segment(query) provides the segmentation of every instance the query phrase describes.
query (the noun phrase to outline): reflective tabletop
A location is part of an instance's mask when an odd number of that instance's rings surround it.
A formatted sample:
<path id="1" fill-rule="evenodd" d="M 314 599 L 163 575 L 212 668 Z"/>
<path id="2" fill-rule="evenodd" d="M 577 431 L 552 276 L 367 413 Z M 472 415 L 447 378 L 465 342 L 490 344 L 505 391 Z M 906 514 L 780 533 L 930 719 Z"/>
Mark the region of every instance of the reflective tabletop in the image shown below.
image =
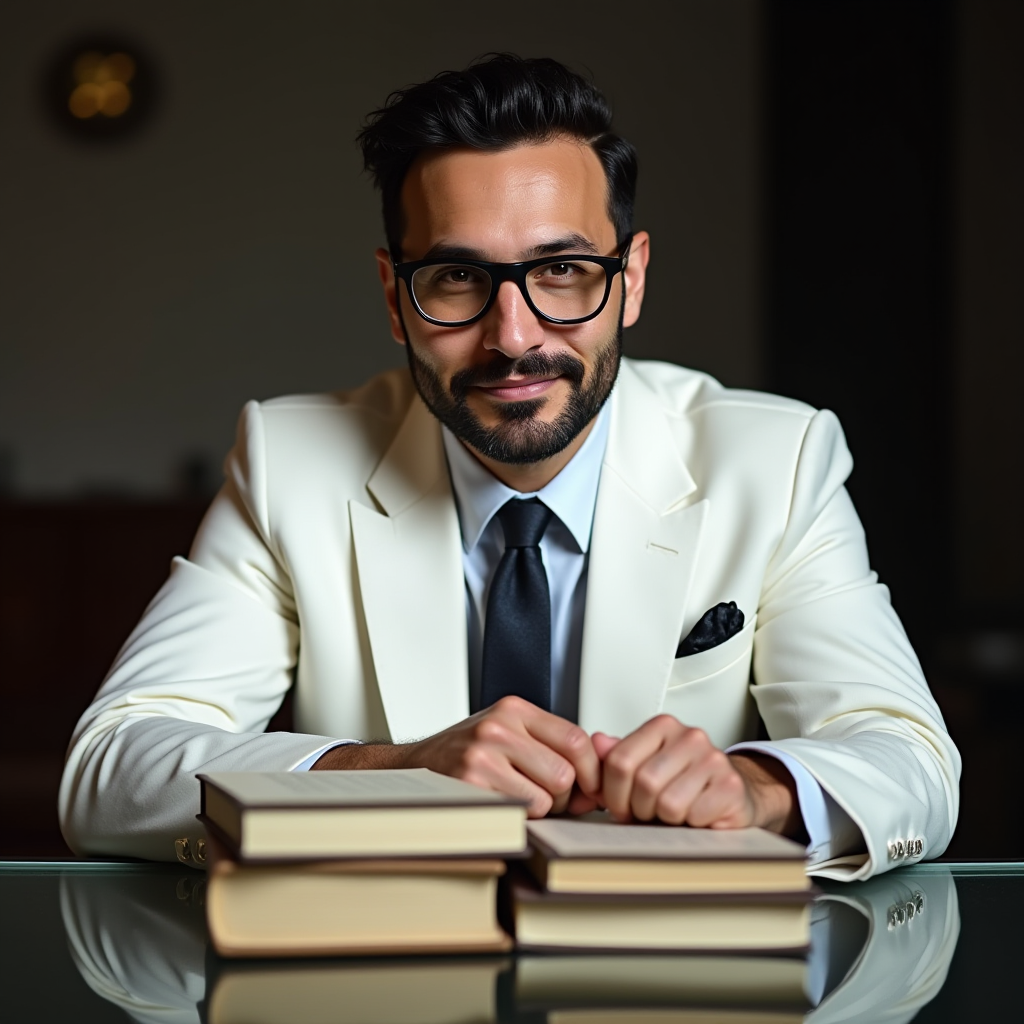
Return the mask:
<path id="1" fill-rule="evenodd" d="M 203 875 L 172 865 L 0 862 L 0 904 L 2 908 L 4 1021 L 96 1021 L 233 1024 L 344 1022 L 403 1024 L 514 1022 L 573 1024 L 637 1021 L 739 1024 L 743 1022 L 1004 1021 L 1024 1019 L 1024 864 L 928 864 L 893 872 L 864 883 L 825 885 L 813 908 L 811 953 L 804 959 L 645 955 L 532 955 L 228 961 L 215 956 L 206 939 Z"/>

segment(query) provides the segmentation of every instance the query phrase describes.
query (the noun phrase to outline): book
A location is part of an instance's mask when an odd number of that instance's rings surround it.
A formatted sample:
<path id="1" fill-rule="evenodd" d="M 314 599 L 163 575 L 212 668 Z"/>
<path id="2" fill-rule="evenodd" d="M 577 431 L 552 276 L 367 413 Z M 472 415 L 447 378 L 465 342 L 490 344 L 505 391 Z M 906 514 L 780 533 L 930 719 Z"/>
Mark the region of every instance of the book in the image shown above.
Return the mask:
<path id="1" fill-rule="evenodd" d="M 511 881 L 511 903 L 517 947 L 544 950 L 692 951 L 723 953 L 801 953 L 809 947 L 811 890 L 795 893 L 729 894 L 589 894 L 544 892 L 523 873 Z"/>
<path id="2" fill-rule="evenodd" d="M 515 1003 L 519 1011 L 598 1010 L 686 1009 L 695 1011 L 708 1009 L 757 1010 L 793 1014 L 798 1021 L 809 1007 L 805 991 L 807 960 L 781 956 L 713 956 L 669 954 L 624 954 L 602 953 L 586 955 L 565 954 L 554 956 L 521 955 L 517 958 L 515 976 Z"/>
<path id="3" fill-rule="evenodd" d="M 497 922 L 497 881 L 506 869 L 501 860 L 344 860 L 270 865 L 239 862 L 212 835 L 207 841 L 207 880 L 205 903 L 209 935 L 216 951 L 226 957 L 278 957 L 431 952 L 493 952 L 511 949 L 511 940 Z"/>
<path id="4" fill-rule="evenodd" d="M 761 829 L 713 830 L 651 824 L 619 824 L 602 812 L 578 819 L 554 818 L 531 821 L 526 826 L 532 851 L 528 866 L 538 881 L 550 893 L 680 894 L 784 893 L 808 890 L 812 884 L 805 871 L 805 848 L 797 842 Z"/>
<path id="5" fill-rule="evenodd" d="M 521 855 L 525 847 L 526 804 L 426 769 L 315 772 L 253 772 L 201 774 L 201 821 L 239 858 L 247 861 L 338 858 L 468 856 L 504 857 Z"/>
<path id="6" fill-rule="evenodd" d="M 569 1009 L 553 1011 L 547 1017 L 547 1024 L 804 1024 L 804 1014 L 799 1012 L 753 1009 L 742 1009 L 656 1008 L 630 1009 L 621 1011 L 598 1008 L 584 1009 Z"/>
<path id="7" fill-rule="evenodd" d="M 498 976 L 510 967 L 508 958 L 477 956 L 470 958 L 436 958 L 356 960 L 339 963 L 293 964 L 222 962 L 208 984 L 204 1019 L 209 1024 L 321 1024 L 327 1020 L 335 1024 L 487 1024 L 498 1020 L 496 993 Z"/>
<path id="8" fill-rule="evenodd" d="M 209 1024 L 317 1024 L 329 1020 L 335 1024 L 481 1024 L 514 1019 L 582 1022 L 637 1021 L 695 1024 L 802 1024 L 806 1001 L 803 990 L 806 962 L 780 957 L 759 958 L 605 954 L 589 956 L 521 956 L 514 959 L 493 956 L 366 959 L 319 963 L 214 961 L 201 1017 Z"/>

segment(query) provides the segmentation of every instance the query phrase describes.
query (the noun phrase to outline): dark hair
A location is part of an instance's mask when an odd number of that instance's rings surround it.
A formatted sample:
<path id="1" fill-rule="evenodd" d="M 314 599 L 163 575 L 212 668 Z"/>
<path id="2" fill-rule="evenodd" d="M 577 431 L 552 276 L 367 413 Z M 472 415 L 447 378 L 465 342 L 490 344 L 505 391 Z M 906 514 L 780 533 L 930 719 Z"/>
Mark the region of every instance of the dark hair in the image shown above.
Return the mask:
<path id="1" fill-rule="evenodd" d="M 608 213 L 621 245 L 631 233 L 637 171 L 634 146 L 611 132 L 611 110 L 605 98 L 591 82 L 551 58 L 524 59 L 509 53 L 491 54 L 462 71 L 445 71 L 424 83 L 391 93 L 383 107 L 371 113 L 357 138 L 362 149 L 365 169 L 372 173 L 375 185 L 381 189 L 385 231 L 392 258 L 399 259 L 403 226 L 400 196 L 405 175 L 415 158 L 424 151 L 459 147 L 498 152 L 526 142 L 543 142 L 564 135 L 586 142 L 593 148 L 604 169 L 608 186 Z"/>

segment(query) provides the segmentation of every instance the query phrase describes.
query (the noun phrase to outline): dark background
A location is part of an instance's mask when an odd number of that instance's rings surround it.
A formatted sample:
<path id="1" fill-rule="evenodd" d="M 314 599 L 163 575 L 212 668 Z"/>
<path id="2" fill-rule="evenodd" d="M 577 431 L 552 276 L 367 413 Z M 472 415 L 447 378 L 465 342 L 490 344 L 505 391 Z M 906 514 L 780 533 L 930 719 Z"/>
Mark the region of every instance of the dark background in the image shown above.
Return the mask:
<path id="1" fill-rule="evenodd" d="M 1024 858 L 1024 820 L 1019 789 L 1024 665 L 1021 448 L 1024 406 L 1016 394 L 1024 363 L 1024 3 L 1019 0 L 721 0 L 545 7 L 543 14 L 398 2 L 364 11 L 324 2 L 147 5 L 53 0 L 0 11 L 0 733 L 0 857 L 60 854 L 54 802 L 65 746 L 75 722 L 176 553 L 183 553 L 213 489 L 243 401 L 281 393 L 349 387 L 402 358 L 388 336 L 371 253 L 382 241 L 377 198 L 361 173 L 353 133 L 390 90 L 495 49 L 556 57 L 592 74 L 614 103 L 619 130 L 637 145 L 642 160 L 637 225 L 653 232 L 653 261 L 643 319 L 627 336 L 628 353 L 705 368 L 730 385 L 768 388 L 838 412 L 857 464 L 849 486 L 866 526 L 873 561 L 913 639 L 964 759 L 962 816 L 950 855 Z M 54 61 L 79 39 L 119 38 L 145 59 L 151 107 L 123 137 L 68 131 L 53 106 Z"/>

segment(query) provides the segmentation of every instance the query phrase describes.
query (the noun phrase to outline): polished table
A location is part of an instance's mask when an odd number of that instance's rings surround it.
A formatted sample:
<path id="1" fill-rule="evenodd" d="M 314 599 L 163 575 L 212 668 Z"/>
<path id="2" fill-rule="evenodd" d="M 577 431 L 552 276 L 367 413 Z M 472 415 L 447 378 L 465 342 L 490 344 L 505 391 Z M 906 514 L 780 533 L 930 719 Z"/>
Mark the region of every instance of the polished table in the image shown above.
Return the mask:
<path id="1" fill-rule="evenodd" d="M 0 862 L 0 913 L 2 917 L 3 1020 L 182 1024 L 224 1020 L 244 1024 L 337 1022 L 555 1024 L 578 1022 L 758 1022 L 981 1021 L 989 1023 L 1024 1020 L 1024 864 L 924 864 L 891 872 L 864 883 L 825 884 L 812 913 L 812 949 L 806 961 L 720 961 L 734 972 L 801 969 L 805 996 L 759 1006 L 712 983 L 720 965 L 713 958 L 632 956 L 603 959 L 608 975 L 648 977 L 652 968 L 686 979 L 687 998 L 639 988 L 634 1004 L 624 1007 L 620 997 L 606 1005 L 600 990 L 562 990 L 554 1004 L 528 995 L 524 977 L 552 978 L 594 958 L 516 954 L 508 956 L 225 961 L 208 947 L 203 904 L 203 875 L 180 866 L 105 862 Z M 248 1005 L 225 998 L 240 993 L 249 996 Z"/>

